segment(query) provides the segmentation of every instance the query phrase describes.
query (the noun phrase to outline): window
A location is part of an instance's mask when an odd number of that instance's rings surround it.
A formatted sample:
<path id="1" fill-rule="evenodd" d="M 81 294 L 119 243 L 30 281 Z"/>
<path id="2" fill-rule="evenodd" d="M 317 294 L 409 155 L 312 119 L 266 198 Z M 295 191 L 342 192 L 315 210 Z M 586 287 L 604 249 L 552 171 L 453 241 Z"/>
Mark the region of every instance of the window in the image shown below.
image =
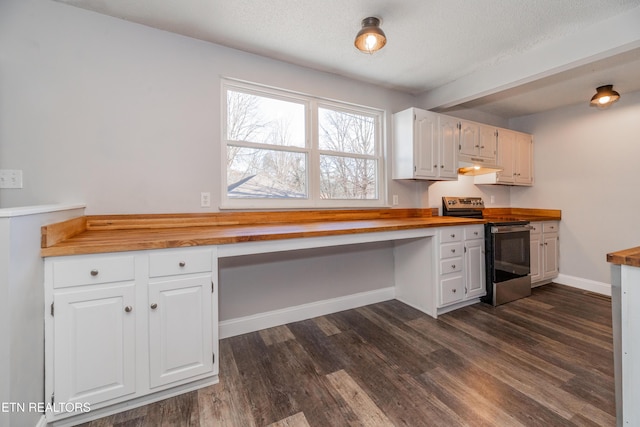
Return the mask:
<path id="1" fill-rule="evenodd" d="M 232 81 L 226 79 L 223 83 L 223 193 L 222 208 L 335 207 L 378 206 L 383 204 L 381 130 L 383 113 L 378 110 L 350 105 Z"/>

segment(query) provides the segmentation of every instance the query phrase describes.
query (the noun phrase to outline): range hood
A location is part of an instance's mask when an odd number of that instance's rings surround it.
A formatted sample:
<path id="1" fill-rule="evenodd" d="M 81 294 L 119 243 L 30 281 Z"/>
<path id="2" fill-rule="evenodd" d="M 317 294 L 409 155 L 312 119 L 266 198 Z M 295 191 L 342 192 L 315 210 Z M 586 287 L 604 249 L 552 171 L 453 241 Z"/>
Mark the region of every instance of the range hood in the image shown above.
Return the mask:
<path id="1" fill-rule="evenodd" d="M 473 158 L 466 159 L 460 159 L 458 166 L 458 175 L 472 176 L 488 174 L 498 172 L 503 170 L 503 167 L 497 165 L 492 163 L 488 163 L 487 159 Z"/>

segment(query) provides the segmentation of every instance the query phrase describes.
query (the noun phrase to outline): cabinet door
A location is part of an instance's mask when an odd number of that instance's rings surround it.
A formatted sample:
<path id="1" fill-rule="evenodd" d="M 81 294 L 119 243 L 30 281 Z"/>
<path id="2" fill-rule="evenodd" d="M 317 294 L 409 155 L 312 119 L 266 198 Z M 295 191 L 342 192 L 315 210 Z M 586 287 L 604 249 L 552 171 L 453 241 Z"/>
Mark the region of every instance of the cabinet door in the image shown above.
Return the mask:
<path id="1" fill-rule="evenodd" d="M 515 163 L 514 154 L 514 150 L 516 142 L 516 133 L 507 130 L 501 129 L 498 131 L 497 150 L 497 164 L 503 168 L 503 171 L 498 172 L 497 181 L 503 183 L 514 183 L 514 161 Z"/>
<path id="2" fill-rule="evenodd" d="M 415 176 L 418 177 L 432 178 L 436 177 L 438 172 L 437 137 L 437 121 L 438 119 L 437 114 L 422 110 L 416 110 L 415 132 L 416 138 L 414 142 L 415 158 Z"/>
<path id="3" fill-rule="evenodd" d="M 516 139 L 516 146 L 514 164 L 515 162 L 515 182 L 519 184 L 528 185 L 532 184 L 533 180 L 532 173 L 532 141 L 530 135 L 522 134 L 517 134 Z"/>
<path id="4" fill-rule="evenodd" d="M 479 147 L 479 128 L 478 124 L 471 122 L 461 121 L 460 124 L 459 155 L 472 156 L 477 156 Z"/>
<path id="5" fill-rule="evenodd" d="M 543 251 L 544 244 L 542 243 L 541 234 L 532 232 L 530 236 L 530 258 L 531 280 L 532 283 L 535 283 L 543 279 L 542 271 Z"/>
<path id="6" fill-rule="evenodd" d="M 496 130 L 494 127 L 485 125 L 479 125 L 478 155 L 483 158 L 494 159 L 495 161 L 496 155 L 496 143 L 497 139 Z"/>
<path id="7" fill-rule="evenodd" d="M 199 375 L 213 372 L 212 317 L 212 274 L 203 274 L 198 276 L 181 277 L 177 276 L 164 280 L 159 279 L 149 284 L 149 332 L 150 354 L 150 386 L 153 388 Z"/>
<path id="8" fill-rule="evenodd" d="M 485 280 L 485 261 L 484 240 L 480 239 L 465 242 L 465 259 L 466 281 L 466 286 L 467 298 L 473 298 L 486 295 Z"/>
<path id="9" fill-rule="evenodd" d="M 559 272 L 558 267 L 558 237 L 557 233 L 544 233 L 543 236 L 544 256 L 543 267 L 543 279 L 552 278 L 557 276 Z"/>
<path id="10" fill-rule="evenodd" d="M 446 178 L 457 179 L 458 171 L 458 156 L 459 132 L 457 126 L 458 122 L 456 118 L 445 116 L 440 116 L 439 121 L 439 159 L 440 167 L 439 176 L 442 178 Z"/>
<path id="11" fill-rule="evenodd" d="M 54 294 L 54 390 L 56 402 L 86 402 L 93 405 L 135 392 L 135 319 L 138 308 L 134 306 L 135 294 L 135 284 L 131 282 L 115 285 L 91 286 L 91 289 L 58 293 Z"/>

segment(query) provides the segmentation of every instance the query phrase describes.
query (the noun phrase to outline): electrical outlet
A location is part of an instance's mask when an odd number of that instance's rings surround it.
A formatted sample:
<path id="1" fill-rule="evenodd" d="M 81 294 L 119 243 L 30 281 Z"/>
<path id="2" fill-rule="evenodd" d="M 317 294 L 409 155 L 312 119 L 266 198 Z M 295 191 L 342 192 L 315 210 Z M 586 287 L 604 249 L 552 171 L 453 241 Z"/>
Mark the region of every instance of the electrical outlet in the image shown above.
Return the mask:
<path id="1" fill-rule="evenodd" d="M 23 188 L 22 170 L 0 170 L 0 188 L 9 189 L 18 189 Z"/>
<path id="2" fill-rule="evenodd" d="M 201 192 L 201 207 L 210 207 L 211 205 L 210 193 L 208 192 Z"/>
<path id="3" fill-rule="evenodd" d="M 393 204 L 395 206 L 399 204 L 398 195 L 395 195 L 395 193 L 392 197 L 392 206 Z"/>

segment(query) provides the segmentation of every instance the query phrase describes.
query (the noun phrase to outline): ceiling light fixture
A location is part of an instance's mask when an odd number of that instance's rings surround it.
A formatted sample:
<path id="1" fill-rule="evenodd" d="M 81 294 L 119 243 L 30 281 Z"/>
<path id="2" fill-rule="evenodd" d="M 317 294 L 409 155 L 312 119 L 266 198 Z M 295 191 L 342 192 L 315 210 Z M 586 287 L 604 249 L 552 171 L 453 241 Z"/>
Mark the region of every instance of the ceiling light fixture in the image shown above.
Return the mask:
<path id="1" fill-rule="evenodd" d="M 620 94 L 617 91 L 613 90 L 613 85 L 605 85 L 597 88 L 596 93 L 591 99 L 590 104 L 591 106 L 595 106 L 601 108 L 605 108 L 609 106 L 615 102 L 620 98 Z"/>
<path id="2" fill-rule="evenodd" d="M 355 39 L 354 43 L 356 48 L 363 52 L 371 54 L 385 46 L 386 42 L 386 37 L 380 26 L 380 19 L 375 17 L 368 17 L 362 20 L 362 27 Z"/>

